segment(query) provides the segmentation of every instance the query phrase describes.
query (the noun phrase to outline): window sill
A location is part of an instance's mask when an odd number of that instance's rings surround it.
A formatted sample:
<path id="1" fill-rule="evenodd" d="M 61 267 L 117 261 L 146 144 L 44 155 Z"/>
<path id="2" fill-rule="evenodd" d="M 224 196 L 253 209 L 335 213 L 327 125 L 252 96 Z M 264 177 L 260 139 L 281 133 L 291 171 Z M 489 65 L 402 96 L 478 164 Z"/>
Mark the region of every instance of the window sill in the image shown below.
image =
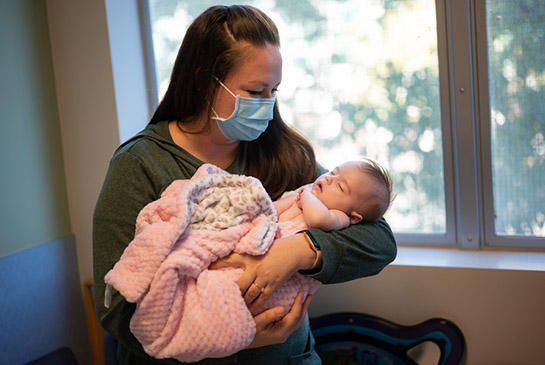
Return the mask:
<path id="1" fill-rule="evenodd" d="M 501 270 L 538 271 L 545 271 L 545 252 L 498 251 L 484 250 L 477 251 L 461 250 L 453 248 L 421 247 L 399 246 L 397 256 L 392 265 L 403 266 L 439 267 L 452 268 L 490 269 Z"/>

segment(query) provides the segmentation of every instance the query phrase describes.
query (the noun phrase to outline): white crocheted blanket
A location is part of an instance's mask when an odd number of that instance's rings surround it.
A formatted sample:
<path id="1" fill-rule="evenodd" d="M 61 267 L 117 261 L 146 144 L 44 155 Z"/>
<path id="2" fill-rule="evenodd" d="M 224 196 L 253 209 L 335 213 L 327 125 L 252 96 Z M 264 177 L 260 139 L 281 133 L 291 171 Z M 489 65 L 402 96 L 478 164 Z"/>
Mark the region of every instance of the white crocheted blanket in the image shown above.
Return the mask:
<path id="1" fill-rule="evenodd" d="M 233 252 L 260 255 L 266 252 L 276 237 L 293 233 L 305 227 L 298 223 L 278 224 L 273 203 L 259 181 L 251 177 L 230 174 L 212 165 L 202 165 L 191 179 L 174 181 L 163 193 L 160 199 L 147 205 L 138 215 L 135 237 L 114 267 L 105 277 L 106 284 L 115 288 L 130 302 L 138 303 L 129 327 L 148 354 L 157 358 L 173 358 L 185 362 L 197 361 L 205 358 L 224 357 L 240 351 L 250 344 L 255 334 L 254 314 L 279 305 L 289 310 L 299 290 L 307 294 L 317 291 L 320 282 L 297 273 L 273 294 L 264 307 L 251 313 L 246 306 L 237 283 L 243 269 L 232 268 L 217 270 L 207 269 L 211 263 Z"/>

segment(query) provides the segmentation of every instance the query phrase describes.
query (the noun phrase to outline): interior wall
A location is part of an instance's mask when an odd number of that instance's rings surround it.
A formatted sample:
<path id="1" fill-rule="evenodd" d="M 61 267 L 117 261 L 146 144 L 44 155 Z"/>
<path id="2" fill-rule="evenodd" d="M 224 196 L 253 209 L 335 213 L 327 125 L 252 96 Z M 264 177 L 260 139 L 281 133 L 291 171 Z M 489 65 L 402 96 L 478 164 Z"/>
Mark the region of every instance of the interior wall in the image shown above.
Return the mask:
<path id="1" fill-rule="evenodd" d="M 65 167 L 67 192 L 71 222 L 75 234 L 78 251 L 78 261 L 82 280 L 92 276 L 92 218 L 95 204 L 105 176 L 109 161 L 115 149 L 119 144 L 119 135 L 116 103 L 106 15 L 105 1 L 46 0 L 50 36 L 61 130 L 63 155 Z"/>
<path id="2" fill-rule="evenodd" d="M 139 23 L 137 1 L 100 0 L 96 1 L 46 0 L 58 102 L 71 222 L 77 239 L 80 275 L 83 280 L 92 276 L 92 215 L 108 166 L 109 160 L 120 143 L 144 128 L 150 117 L 143 52 Z"/>
<path id="3" fill-rule="evenodd" d="M 68 208 L 55 84 L 53 74 L 52 58 L 44 2 L 30 0 L 10 0 L 0 2 L 0 77 L 2 81 L 0 91 L 0 109 L 2 113 L 2 131 L 0 135 L 0 162 L 2 169 L 0 176 L 0 189 L 2 193 L 2 204 L 0 208 L 0 258 L 8 256 L 21 251 L 70 234 L 71 230 Z"/>
<path id="4" fill-rule="evenodd" d="M 543 288 L 545 284 L 545 273 L 538 271 L 525 271 L 481 269 L 424 267 L 391 265 L 376 276 L 341 284 L 325 285 L 318 290 L 310 306 L 309 315 L 314 317 L 330 313 L 348 311 L 368 313 L 407 326 L 415 325 L 433 317 L 441 317 L 451 320 L 462 330 L 466 341 L 467 351 L 467 364 L 545 364 L 545 347 L 542 342 L 545 337 L 545 292 Z"/>

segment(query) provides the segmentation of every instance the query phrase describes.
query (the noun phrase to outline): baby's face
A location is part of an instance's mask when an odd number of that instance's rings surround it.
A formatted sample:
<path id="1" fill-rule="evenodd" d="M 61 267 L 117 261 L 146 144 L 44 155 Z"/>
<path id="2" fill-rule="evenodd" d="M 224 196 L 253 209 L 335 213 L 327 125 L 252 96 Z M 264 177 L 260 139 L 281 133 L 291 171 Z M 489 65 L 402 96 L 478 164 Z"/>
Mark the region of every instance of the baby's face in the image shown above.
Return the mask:
<path id="1" fill-rule="evenodd" d="M 312 187 L 312 192 L 327 208 L 340 210 L 349 215 L 353 211 L 355 211 L 356 201 L 370 196 L 372 182 L 366 173 L 361 170 L 359 162 L 347 162 L 320 176 L 314 183 Z"/>

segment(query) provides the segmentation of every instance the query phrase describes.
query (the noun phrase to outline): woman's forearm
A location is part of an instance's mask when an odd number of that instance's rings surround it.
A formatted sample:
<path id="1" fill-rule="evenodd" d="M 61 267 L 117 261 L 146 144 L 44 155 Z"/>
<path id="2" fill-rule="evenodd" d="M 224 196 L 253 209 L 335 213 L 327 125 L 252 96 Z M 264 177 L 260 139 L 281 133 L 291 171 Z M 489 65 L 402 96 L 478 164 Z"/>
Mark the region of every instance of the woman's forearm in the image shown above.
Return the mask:
<path id="1" fill-rule="evenodd" d="M 323 263 L 322 268 L 317 272 L 306 272 L 306 274 L 324 283 L 337 283 L 377 274 L 385 267 L 395 259 L 397 252 L 396 242 L 392 232 L 386 221 L 382 218 L 379 222 L 354 224 L 342 230 L 327 232 L 317 229 L 309 229 L 308 233 L 313 237 L 320 247 Z"/>

